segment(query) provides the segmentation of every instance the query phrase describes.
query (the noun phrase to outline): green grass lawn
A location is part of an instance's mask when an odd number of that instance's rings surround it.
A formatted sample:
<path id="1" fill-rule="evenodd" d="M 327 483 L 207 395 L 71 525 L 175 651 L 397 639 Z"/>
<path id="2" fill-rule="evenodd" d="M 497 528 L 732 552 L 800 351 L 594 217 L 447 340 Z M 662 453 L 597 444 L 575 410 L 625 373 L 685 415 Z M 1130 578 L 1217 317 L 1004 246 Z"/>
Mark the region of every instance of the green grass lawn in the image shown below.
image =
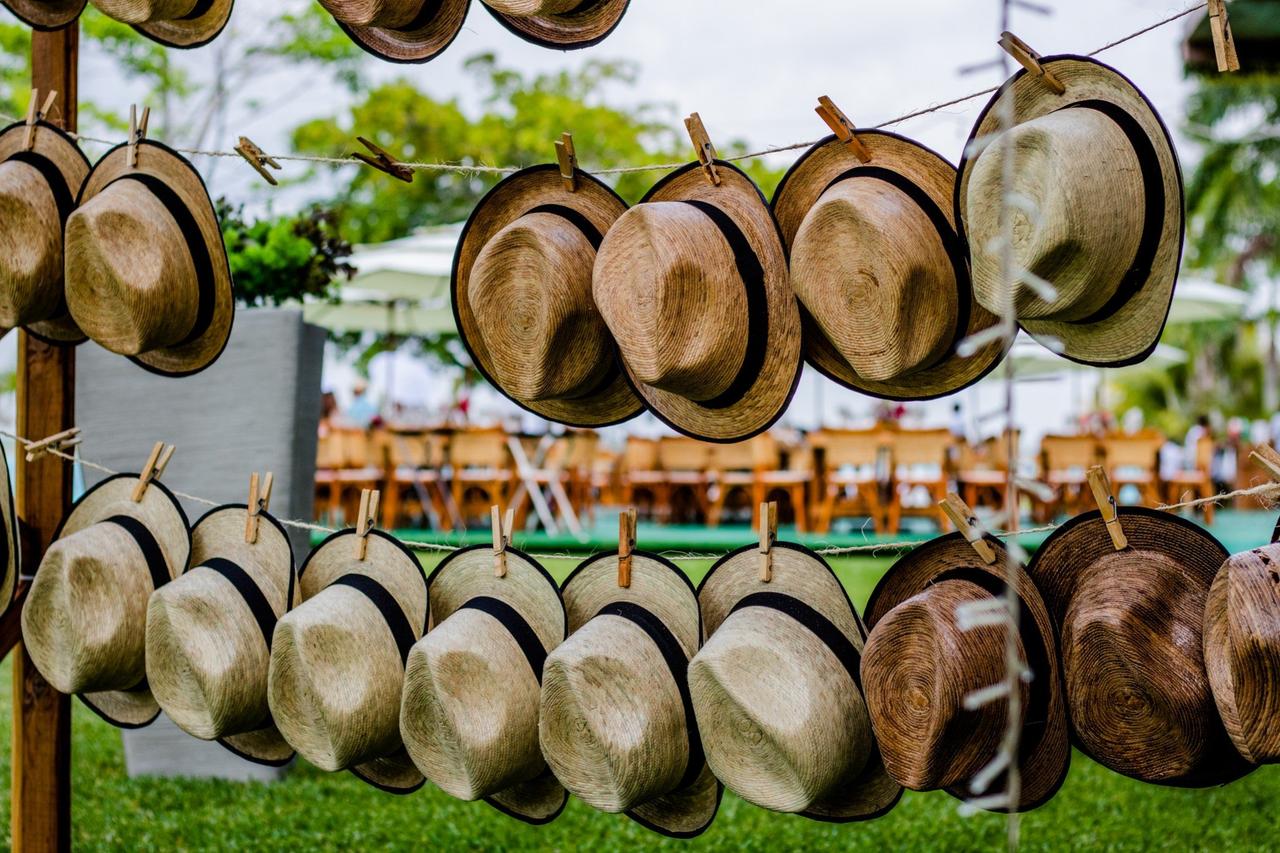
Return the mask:
<path id="1" fill-rule="evenodd" d="M 119 735 L 76 701 L 73 724 L 73 828 L 76 847 L 98 849 L 221 849 L 270 850 L 391 848 L 617 850 L 641 847 L 682 847 L 689 850 L 928 849 L 956 850 L 991 849 L 1004 844 L 1005 820 L 997 815 L 961 817 L 955 800 L 944 793 L 908 794 L 891 814 L 870 823 L 831 825 L 764 811 L 727 794 L 713 828 L 696 841 L 678 843 L 647 832 L 621 815 L 603 815 L 575 800 L 558 820 L 541 828 L 528 827 L 480 803 L 461 803 L 430 787 L 403 798 L 385 794 L 346 774 L 327 775 L 301 762 L 282 784 L 266 785 L 189 780 L 128 780 Z M 1077 754 L 1068 781 L 1051 803 L 1022 818 L 1023 847 L 1030 850 L 1070 848 L 1204 850 L 1270 849 L 1277 846 L 1275 808 L 1280 799 L 1280 769 L 1266 768 L 1227 788 L 1204 791 L 1169 790 L 1141 784 L 1112 774 Z M 841 561 L 835 566 L 860 608 L 887 562 L 873 560 Z M 10 664 L 0 665 L 0 717 L 9 729 L 11 702 Z M 10 753 L 4 750 L 0 778 L 8 785 Z M 4 826 L 8 827 L 9 801 L 7 789 L 0 801 Z M 704 563 L 688 566 L 695 579 L 707 570 Z M 568 562 L 550 567 L 560 577 L 572 567 Z"/>

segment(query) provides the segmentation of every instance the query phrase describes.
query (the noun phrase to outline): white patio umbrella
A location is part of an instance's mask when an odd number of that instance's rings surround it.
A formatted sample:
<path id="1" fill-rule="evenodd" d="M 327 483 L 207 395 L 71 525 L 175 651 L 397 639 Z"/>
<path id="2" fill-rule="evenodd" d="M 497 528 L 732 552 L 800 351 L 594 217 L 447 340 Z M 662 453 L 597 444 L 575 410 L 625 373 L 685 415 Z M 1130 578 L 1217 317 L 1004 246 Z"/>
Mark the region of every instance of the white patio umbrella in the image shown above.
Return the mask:
<path id="1" fill-rule="evenodd" d="M 1009 355 L 1014 361 L 1016 378 L 1029 380 L 1039 379 L 1073 372 L 1097 369 L 1071 361 L 1055 353 L 1028 335 L 1020 332 Z M 1184 350 L 1164 344 L 1158 344 L 1152 354 L 1144 362 L 1117 370 L 1156 369 L 1184 363 L 1188 357 Z"/>
<path id="2" fill-rule="evenodd" d="M 1167 324 L 1187 324 L 1236 319 L 1243 316 L 1250 299 L 1249 294 L 1242 290 L 1224 285 L 1205 278 L 1182 275 L 1177 282 Z"/>

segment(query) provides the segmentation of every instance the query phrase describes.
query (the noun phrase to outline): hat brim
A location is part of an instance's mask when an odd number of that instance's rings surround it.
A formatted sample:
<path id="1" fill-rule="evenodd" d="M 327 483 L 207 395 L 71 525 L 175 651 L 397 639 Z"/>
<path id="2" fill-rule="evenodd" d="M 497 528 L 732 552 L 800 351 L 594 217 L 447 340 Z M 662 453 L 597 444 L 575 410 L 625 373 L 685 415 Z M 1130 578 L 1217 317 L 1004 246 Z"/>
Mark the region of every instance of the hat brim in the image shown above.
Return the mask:
<path id="1" fill-rule="evenodd" d="M 748 346 L 763 346 L 763 360 L 756 379 L 738 401 L 714 409 L 678 394 L 640 383 L 628 369 L 629 381 L 659 420 L 686 436 L 713 443 L 740 442 L 766 431 L 783 415 L 798 386 L 802 368 L 800 315 L 790 281 L 786 254 L 778 226 L 763 195 L 753 181 L 735 165 L 717 159 L 716 164 L 721 184 L 712 186 L 699 163 L 690 163 L 661 179 L 640 202 L 695 201 L 712 204 L 730 216 L 743 233 L 764 270 L 764 284 L 767 306 L 767 335 L 764 341 L 748 341 Z M 725 317 L 707 317 L 707 323 L 724 323 Z"/>
<path id="2" fill-rule="evenodd" d="M 269 767 L 283 767 L 295 759 L 296 752 L 286 741 L 275 726 L 271 725 L 261 730 L 224 737 L 215 742 L 237 756 L 250 762 Z"/>
<path id="3" fill-rule="evenodd" d="M 507 574 L 501 578 L 494 576 L 492 546 L 478 545 L 455 551 L 438 565 L 427 580 L 432 626 L 438 626 L 467 602 L 479 596 L 489 596 L 510 604 L 525 619 L 550 653 L 567 635 L 567 615 L 556 581 L 537 560 L 517 549 L 507 547 Z M 545 824 L 559 815 L 567 803 L 568 793 L 549 771 L 537 778 L 511 787 L 486 798 L 486 802 L 501 811 L 524 822 L 536 825 Z"/>
<path id="4" fill-rule="evenodd" d="M 1000 125 L 999 111 L 995 108 L 1007 91 L 1014 100 L 1014 125 L 1021 124 L 1082 101 L 1099 100 L 1115 104 L 1139 123 L 1155 150 L 1163 181 L 1164 206 L 1161 232 L 1148 275 L 1127 301 L 1105 318 L 1092 323 L 1023 319 L 1019 325 L 1044 344 L 1046 340 L 1067 359 L 1090 366 L 1117 367 L 1142 362 L 1155 350 L 1169 314 L 1182 255 L 1185 224 L 1183 177 L 1170 133 L 1148 98 L 1126 77 L 1110 67 L 1086 56 L 1063 55 L 1043 58 L 1040 63 L 1063 83 L 1067 92 L 1059 97 L 1025 70 L 1018 70 L 984 107 L 967 142 L 955 186 L 954 206 L 962 236 L 967 215 L 967 188 L 976 157 L 969 153 L 974 141 L 998 132 Z"/>
<path id="5" fill-rule="evenodd" d="M 1115 552 L 1100 511 L 1094 510 L 1075 517 L 1054 531 L 1035 553 L 1027 569 L 1043 596 L 1059 637 L 1075 592 L 1100 559 Z M 1192 521 L 1167 512 L 1136 506 L 1118 506 L 1118 515 L 1130 548 L 1160 555 L 1177 563 L 1194 583 L 1202 584 L 1206 598 L 1219 568 L 1229 555 L 1224 546 L 1211 534 Z M 1221 734 L 1216 754 L 1220 757 L 1182 777 L 1154 783 L 1172 787 L 1200 788 L 1224 784 L 1243 777 L 1256 768 L 1241 757 L 1231 744 L 1225 729 L 1215 713 L 1215 718 L 1207 728 Z M 1072 741 L 1084 754 L 1092 756 L 1071 722 Z M 1205 692 L 1212 692 L 1206 673 Z M 1203 625 L 1194 625 L 1191 629 L 1201 632 Z"/>
<path id="6" fill-rule="evenodd" d="M 34 137 L 32 152 L 52 163 L 64 179 L 72 200 L 77 197 L 91 168 L 90 162 L 73 138 L 60 128 L 45 121 L 39 121 Z M 41 341 L 54 345 L 78 345 L 88 338 L 69 315 L 63 299 L 61 314 L 48 319 L 27 324 L 25 330 Z M 25 122 L 17 122 L 0 130 L 0 163 L 25 149 Z"/>
<path id="7" fill-rule="evenodd" d="M 216 213 L 203 180 L 192 164 L 174 150 L 158 142 L 144 139 L 137 144 L 137 168 L 130 168 L 127 143 L 113 148 L 99 160 L 86 180 L 77 203 L 85 204 L 118 178 L 140 173 L 158 178 L 177 194 L 196 222 L 213 267 L 213 312 L 207 328 L 190 342 L 131 356 L 130 360 L 147 370 L 162 376 L 181 377 L 192 375 L 210 366 L 221 354 L 229 340 L 235 313 L 235 295 L 225 245 Z"/>
<path id="8" fill-rule="evenodd" d="M 801 545 L 787 542 L 776 542 L 773 548 L 799 559 L 776 561 L 771 582 L 759 581 L 758 545 L 748 545 L 727 554 L 714 564 L 697 588 L 706 636 L 710 637 L 742 600 L 756 592 L 767 591 L 787 595 L 804 602 L 832 622 L 861 653 L 866 637 L 866 630 L 843 586 L 828 563 L 817 553 Z M 840 823 L 872 819 L 886 814 L 901 799 L 902 789 L 888 774 L 873 739 L 871 755 L 860 775 L 836 794 L 814 803 L 802 816 L 819 821 Z"/>
<path id="9" fill-rule="evenodd" d="M 572 400 L 522 400 L 511 395 L 493 376 L 489 354 L 484 346 L 478 322 L 469 302 L 468 287 L 472 271 L 482 249 L 503 228 L 535 208 L 549 204 L 561 205 L 580 213 L 603 235 L 627 209 L 625 201 L 601 181 L 581 171 L 577 172 L 577 191 L 569 191 L 564 187 L 557 165 L 544 164 L 525 169 L 508 177 L 490 190 L 473 211 L 464 228 L 456 249 L 451 278 L 451 301 L 456 327 L 474 366 L 489 383 L 519 407 L 543 418 L 575 428 L 595 428 L 619 424 L 638 416 L 645 409 L 618 365 L 613 365 L 613 378 L 599 390 Z"/>
<path id="10" fill-rule="evenodd" d="M 594 46 L 609 36 L 619 25 L 631 0 L 602 0 L 581 11 L 557 15 L 545 15 L 524 17 L 503 14 L 485 4 L 486 8 L 502 26 L 522 39 L 544 47 L 562 50 L 574 50 Z"/>
<path id="11" fill-rule="evenodd" d="M 1020 801 L 1016 812 L 1033 810 L 1051 799 L 1065 781 L 1071 758 L 1068 717 L 1054 623 L 1049 607 L 1028 570 L 1019 566 L 1017 595 L 1031 616 L 1034 624 L 1020 626 L 1023 632 L 1033 628 L 1041 639 L 1049 669 L 1046 719 L 1038 742 L 1020 761 L 1022 784 Z M 959 533 L 951 533 L 923 544 L 900 558 L 882 578 L 870 596 L 865 613 L 868 626 L 872 628 L 895 607 L 923 591 L 944 576 L 957 571 L 981 573 L 1000 583 L 1006 583 L 1009 556 L 1002 542 L 989 536 L 986 540 L 998 558 L 993 565 L 984 564 L 971 544 Z M 972 795 L 966 788 L 951 788 L 948 793 L 967 801 Z"/>
<path id="12" fill-rule="evenodd" d="M 21 569 L 21 553 L 16 512 L 13 495 L 11 473 L 7 455 L 0 445 L 0 472 L 4 478 L 0 482 L 0 522 L 3 526 L 0 536 L 0 546 L 5 549 L 0 558 L 0 565 L 4 573 L 0 581 L 0 616 L 4 616 L 13 605 L 17 582 Z"/>
<path id="13" fill-rule="evenodd" d="M 77 19 L 87 4 L 87 0 L 3 0 L 3 4 L 24 23 L 36 30 L 45 31 L 57 30 L 65 27 Z"/>
<path id="14" fill-rule="evenodd" d="M 452 44 L 460 32 L 469 10 L 471 0 L 443 0 L 438 11 L 424 23 L 409 29 L 349 25 L 336 20 L 340 28 L 363 50 L 383 60 L 398 63 L 424 63 L 436 57 Z"/>
<path id="15" fill-rule="evenodd" d="M 866 166 L 890 171 L 916 186 L 933 201 L 954 231 L 955 223 L 953 201 L 956 169 L 940 155 L 917 142 L 887 131 L 869 130 L 856 134 L 873 159 L 864 165 L 847 145 L 832 135 L 821 140 L 802 155 L 781 180 L 771 205 L 788 251 L 794 249 L 794 241 L 804 219 L 832 183 L 851 170 Z M 999 318 L 978 304 L 967 276 L 967 257 L 964 263 L 966 279 L 958 284 L 959 292 L 969 303 L 968 323 L 942 360 L 924 369 L 891 381 L 872 381 L 859 376 L 820 329 L 802 304 L 806 361 L 824 375 L 846 388 L 878 398 L 897 400 L 929 400 L 965 389 L 987 375 L 1003 360 L 1009 345 L 1002 340 L 988 343 L 971 356 L 962 356 L 956 351 L 961 340 L 998 325 Z"/>
<path id="16" fill-rule="evenodd" d="M 410 794 L 420 789 L 426 782 L 425 778 L 413 763 L 405 750 L 402 748 L 395 753 L 351 768 L 352 774 L 363 781 L 385 792 L 400 795 Z"/>
<path id="17" fill-rule="evenodd" d="M 161 20 L 133 26 L 135 30 L 149 39 L 167 47 L 183 49 L 191 49 L 203 46 L 214 40 L 227 25 L 233 8 L 234 0 L 213 0 L 206 11 L 193 17 L 170 20 Z"/>

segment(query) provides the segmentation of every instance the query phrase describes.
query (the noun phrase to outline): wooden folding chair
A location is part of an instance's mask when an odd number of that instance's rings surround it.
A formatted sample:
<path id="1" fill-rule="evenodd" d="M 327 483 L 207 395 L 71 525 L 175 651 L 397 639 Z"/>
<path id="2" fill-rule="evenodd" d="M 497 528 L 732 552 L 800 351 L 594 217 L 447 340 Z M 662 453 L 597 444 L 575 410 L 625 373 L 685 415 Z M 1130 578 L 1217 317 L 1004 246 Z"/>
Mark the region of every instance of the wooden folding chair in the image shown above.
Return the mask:
<path id="1" fill-rule="evenodd" d="M 688 437 L 663 437 L 658 442 L 658 463 L 663 473 L 663 482 L 665 489 L 665 520 L 698 520 L 705 521 L 709 515 L 710 459 L 712 445 Z M 677 512 L 684 508 L 682 500 L 687 495 L 689 512 Z"/>
<path id="2" fill-rule="evenodd" d="M 1160 503 L 1159 475 L 1159 452 L 1166 440 L 1163 435 L 1153 431 L 1147 431 L 1133 435 L 1110 435 L 1101 442 L 1108 474 L 1114 487 L 1118 491 L 1126 485 L 1133 485 L 1138 489 L 1143 505 L 1154 507 Z"/>
<path id="3" fill-rule="evenodd" d="M 362 428 L 332 428 L 327 438 L 328 447 L 324 451 L 330 457 L 324 461 L 333 467 L 325 468 L 325 476 L 330 488 L 329 510 L 331 523 L 340 524 L 355 518 L 361 492 L 366 489 L 379 490 L 385 474 L 385 465 L 377 440 Z"/>
<path id="4" fill-rule="evenodd" d="M 886 433 L 880 427 L 868 430 L 822 430 L 811 437 L 812 444 L 824 453 L 823 474 L 823 496 L 818 508 L 815 530 L 819 533 L 828 533 L 835 517 L 865 516 L 871 518 L 876 533 L 883 533 L 886 525 L 884 506 L 880 493 L 881 481 L 878 469 Z"/>
<path id="5" fill-rule="evenodd" d="M 1203 434 L 1197 442 L 1193 466 L 1171 474 L 1163 479 L 1162 488 L 1165 503 L 1174 504 L 1190 500 L 1206 499 L 1212 497 L 1216 492 L 1211 474 L 1213 457 L 1216 449 L 1216 442 L 1210 434 Z M 1214 504 L 1205 504 L 1201 509 L 1206 524 L 1213 524 Z"/>
<path id="6" fill-rule="evenodd" d="M 947 496 L 950 480 L 948 461 L 954 438 L 948 429 L 931 429 L 927 430 L 899 430 L 889 433 L 893 474 L 890 501 L 887 510 L 887 528 L 890 533 L 898 532 L 903 515 L 927 516 L 934 519 L 943 533 L 951 529 L 950 521 L 939 505 Z M 921 505 L 906 503 L 917 489 L 924 489 L 928 495 L 927 502 Z"/>
<path id="7" fill-rule="evenodd" d="M 511 484 L 513 472 L 504 429 L 465 429 L 454 432 L 450 437 L 447 450 L 451 496 L 464 524 L 475 518 L 489 519 L 492 505 L 506 506 Z"/>
<path id="8" fill-rule="evenodd" d="M 1007 503 L 1009 471 L 1017 466 L 1017 450 L 1020 439 L 1020 433 L 1007 431 L 1002 435 L 989 438 L 976 448 L 966 443 L 958 444 L 955 465 L 957 488 L 964 502 L 973 509 L 983 505 L 1002 509 Z M 1016 529 L 1017 518 L 1007 521 L 1007 529 Z M 1011 440 L 1014 456 L 1010 459 L 1010 444 Z"/>
<path id="9" fill-rule="evenodd" d="M 797 532 L 806 533 L 810 526 L 809 490 L 814 480 L 813 454 L 810 448 L 804 447 L 794 448 L 787 456 L 787 465 L 783 466 L 783 452 L 776 438 L 769 432 L 751 439 L 756 462 L 753 498 L 753 529 L 759 529 L 759 506 L 779 492 L 784 493 L 791 508 Z"/>
<path id="10" fill-rule="evenodd" d="M 642 514 L 649 518 L 658 518 L 663 512 L 663 508 L 669 510 L 669 504 L 666 500 L 665 477 L 658 464 L 658 440 L 628 436 L 619 465 L 619 476 L 620 480 L 619 503 L 624 508 L 641 506 L 640 496 L 647 495 L 647 501 L 642 503 L 646 508 Z"/>
<path id="11" fill-rule="evenodd" d="M 425 519 L 434 530 L 448 531 L 453 529 L 452 519 L 443 496 L 443 445 L 427 433 L 415 432 L 388 431 L 385 436 L 388 465 L 387 482 L 381 501 L 383 529 L 395 530 L 403 518 L 410 520 L 405 507 L 415 510 L 411 519 L 419 524 Z"/>
<path id="12" fill-rule="evenodd" d="M 1045 435 L 1041 441 L 1040 452 L 1041 480 L 1054 491 L 1054 499 L 1041 504 L 1040 521 L 1050 521 L 1059 514 L 1076 515 L 1092 502 L 1087 483 L 1087 470 L 1100 461 L 1100 449 L 1097 439 L 1088 435 Z"/>
<path id="13" fill-rule="evenodd" d="M 764 499 L 757 497 L 757 484 L 760 463 L 753 440 L 716 445 L 711 448 L 709 456 L 709 500 L 706 524 L 711 527 L 717 527 L 721 524 L 726 505 L 732 509 L 746 510 L 750 512 L 754 530 L 759 510 L 759 503 Z"/>

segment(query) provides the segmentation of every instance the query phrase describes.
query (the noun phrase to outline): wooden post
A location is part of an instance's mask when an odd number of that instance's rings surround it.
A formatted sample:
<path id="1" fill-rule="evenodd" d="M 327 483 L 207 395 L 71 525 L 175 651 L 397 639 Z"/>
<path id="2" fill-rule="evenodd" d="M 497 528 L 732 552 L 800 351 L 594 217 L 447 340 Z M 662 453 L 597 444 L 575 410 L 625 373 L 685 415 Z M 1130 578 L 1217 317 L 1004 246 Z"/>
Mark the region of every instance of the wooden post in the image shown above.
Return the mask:
<path id="1" fill-rule="evenodd" d="M 41 677 L 20 644 L 13 660 L 13 700 L 11 836 L 14 851 L 66 850 L 70 848 L 70 698 L 59 693 Z M 19 331 L 17 393 L 17 433 L 31 439 L 46 436 L 74 427 L 75 348 L 51 346 Z M 22 452 L 15 453 L 17 508 L 22 532 L 23 566 L 28 574 L 35 569 L 71 502 L 72 468 L 60 459 L 47 454 L 28 464 Z M 78 22 L 59 31 L 32 33 L 32 87 L 42 92 L 57 90 L 56 106 L 49 120 L 72 132 L 77 126 Z"/>

